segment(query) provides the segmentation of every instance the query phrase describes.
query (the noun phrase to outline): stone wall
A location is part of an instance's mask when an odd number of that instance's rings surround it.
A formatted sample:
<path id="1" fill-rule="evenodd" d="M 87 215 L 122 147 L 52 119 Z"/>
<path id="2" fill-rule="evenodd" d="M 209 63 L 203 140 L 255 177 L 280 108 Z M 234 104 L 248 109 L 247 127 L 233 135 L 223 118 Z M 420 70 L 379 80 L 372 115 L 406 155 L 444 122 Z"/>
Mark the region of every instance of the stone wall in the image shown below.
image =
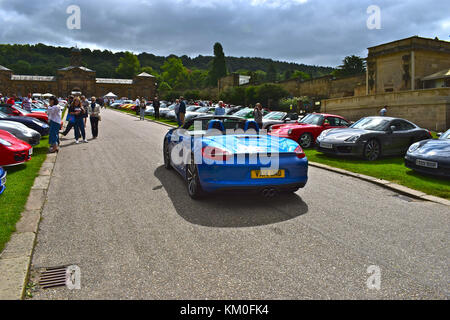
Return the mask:
<path id="1" fill-rule="evenodd" d="M 360 86 L 364 86 L 364 91 L 361 93 L 365 95 L 365 89 L 366 75 L 357 75 L 355 76 L 336 79 L 332 76 L 326 76 L 304 81 L 300 81 L 296 79 L 284 81 L 277 83 L 280 85 L 292 95 L 298 97 L 302 96 L 317 97 L 328 97 L 333 98 L 353 96 L 356 94 L 360 95 L 362 90 L 355 91 L 356 88 Z"/>
<path id="2" fill-rule="evenodd" d="M 322 107 L 321 111 L 334 114 L 340 115 L 351 121 L 356 121 L 363 117 L 370 116 L 376 116 L 384 105 L 388 105 L 388 116 L 399 117 L 409 120 L 420 126 L 431 130 L 444 131 L 450 128 L 450 88 L 440 88 L 438 89 L 433 89 L 397 92 L 355 97 L 330 99 L 322 101 Z"/>

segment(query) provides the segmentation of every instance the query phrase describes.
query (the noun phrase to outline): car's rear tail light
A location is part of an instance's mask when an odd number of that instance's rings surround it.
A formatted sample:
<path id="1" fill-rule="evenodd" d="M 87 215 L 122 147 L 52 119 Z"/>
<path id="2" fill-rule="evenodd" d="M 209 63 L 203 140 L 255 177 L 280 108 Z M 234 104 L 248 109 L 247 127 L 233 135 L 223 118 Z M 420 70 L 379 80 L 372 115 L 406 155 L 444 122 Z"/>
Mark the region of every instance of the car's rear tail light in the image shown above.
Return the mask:
<path id="1" fill-rule="evenodd" d="M 305 158 L 306 155 L 305 154 L 302 148 L 300 147 L 302 146 L 298 146 L 295 150 L 296 151 L 294 151 L 297 157 L 298 158 L 300 159 Z"/>
<path id="2" fill-rule="evenodd" d="M 202 149 L 202 154 L 205 159 L 207 159 L 217 161 L 226 161 L 232 157 L 232 154 L 228 151 L 220 148 L 214 147 L 206 147 Z"/>

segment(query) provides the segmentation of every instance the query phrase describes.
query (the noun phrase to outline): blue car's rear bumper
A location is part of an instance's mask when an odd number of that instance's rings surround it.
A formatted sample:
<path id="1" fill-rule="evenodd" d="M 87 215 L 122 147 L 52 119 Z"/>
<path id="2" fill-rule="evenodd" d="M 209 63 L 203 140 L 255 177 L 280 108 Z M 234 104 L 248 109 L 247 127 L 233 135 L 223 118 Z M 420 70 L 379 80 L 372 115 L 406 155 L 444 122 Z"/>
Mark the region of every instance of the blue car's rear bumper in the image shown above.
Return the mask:
<path id="1" fill-rule="evenodd" d="M 249 164 L 247 160 L 245 164 L 219 164 L 209 165 L 203 164 L 198 166 L 200 180 L 203 190 L 207 192 L 212 192 L 226 190 L 253 190 L 257 191 L 268 187 L 283 190 L 281 189 L 301 188 L 305 186 L 308 180 L 308 161 L 306 158 L 300 159 L 293 155 L 292 156 L 279 158 L 279 169 L 285 170 L 285 178 L 252 179 L 251 174 L 252 170 L 259 170 L 267 168 L 267 164 L 261 164 L 258 160 L 258 164 Z"/>

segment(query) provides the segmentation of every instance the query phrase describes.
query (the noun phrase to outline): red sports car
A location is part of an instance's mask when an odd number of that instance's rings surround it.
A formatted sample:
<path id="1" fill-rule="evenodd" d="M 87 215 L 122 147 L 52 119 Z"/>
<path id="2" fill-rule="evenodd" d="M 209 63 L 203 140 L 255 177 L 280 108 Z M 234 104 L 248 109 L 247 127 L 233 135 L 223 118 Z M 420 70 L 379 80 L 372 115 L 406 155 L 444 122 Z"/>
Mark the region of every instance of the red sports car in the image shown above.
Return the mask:
<path id="1" fill-rule="evenodd" d="M 4 130 L 0 130 L 0 166 L 5 166 L 16 165 L 21 164 L 30 160 L 32 155 L 33 150 L 31 146 L 25 142 L 16 138 L 15 136 Z"/>
<path id="2" fill-rule="evenodd" d="M 45 122 L 46 123 L 48 123 L 48 117 L 47 113 L 43 112 L 29 112 L 23 109 L 16 105 L 13 105 L 4 104 L 0 105 L 0 111 L 10 116 L 25 116 L 35 118 Z"/>
<path id="3" fill-rule="evenodd" d="M 277 136 L 291 139 L 299 143 L 302 148 L 310 148 L 315 142 L 318 136 L 325 130 L 335 128 L 347 128 L 351 123 L 341 116 L 326 114 L 322 114 L 314 113 L 308 115 L 301 120 L 295 123 L 273 125 L 269 133 L 269 135 Z"/>

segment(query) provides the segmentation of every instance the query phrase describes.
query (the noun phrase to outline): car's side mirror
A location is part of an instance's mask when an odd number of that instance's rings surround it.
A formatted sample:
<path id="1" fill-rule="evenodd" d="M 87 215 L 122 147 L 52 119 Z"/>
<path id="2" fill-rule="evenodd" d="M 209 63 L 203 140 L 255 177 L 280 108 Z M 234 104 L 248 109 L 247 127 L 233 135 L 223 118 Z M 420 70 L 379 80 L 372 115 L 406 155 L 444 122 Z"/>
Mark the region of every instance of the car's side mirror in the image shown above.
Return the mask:
<path id="1" fill-rule="evenodd" d="M 396 129 L 396 126 L 390 126 L 388 130 L 389 133 L 394 133 L 392 132 L 396 131 L 397 127 Z"/>
<path id="2" fill-rule="evenodd" d="M 437 133 L 437 137 L 441 138 L 440 137 L 444 134 L 442 133 Z"/>
<path id="3" fill-rule="evenodd" d="M 328 123 L 324 123 L 323 126 L 326 127 L 330 127 L 330 124 Z"/>
<path id="4" fill-rule="evenodd" d="M 290 118 L 286 118 L 285 121 L 286 122 L 291 121 L 291 119 Z"/>
<path id="5" fill-rule="evenodd" d="M 16 116 L 19 116 L 20 115 L 19 111 L 15 110 L 13 110 L 12 114 Z"/>

